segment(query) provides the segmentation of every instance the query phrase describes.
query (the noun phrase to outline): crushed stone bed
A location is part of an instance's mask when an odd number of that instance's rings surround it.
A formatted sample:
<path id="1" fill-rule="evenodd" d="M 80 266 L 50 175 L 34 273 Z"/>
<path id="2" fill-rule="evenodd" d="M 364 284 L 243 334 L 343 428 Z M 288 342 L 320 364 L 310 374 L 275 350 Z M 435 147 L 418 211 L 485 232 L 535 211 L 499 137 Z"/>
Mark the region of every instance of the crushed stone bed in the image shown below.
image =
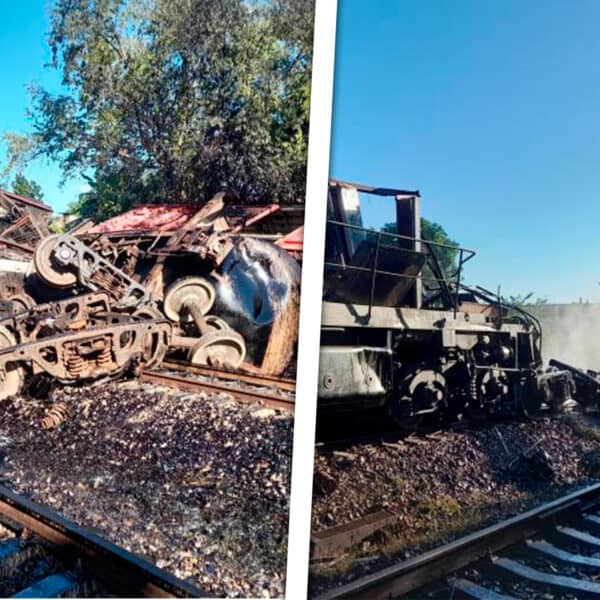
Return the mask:
<path id="1" fill-rule="evenodd" d="M 189 394 L 133 381 L 55 390 L 47 400 L 16 397 L 2 401 L 0 415 L 0 476 L 4 484 L 53 509 L 82 526 L 94 529 L 119 545 L 214 595 L 268 597 L 284 595 L 292 442 L 292 417 L 282 412 L 237 403 L 228 395 Z M 67 404 L 69 415 L 57 429 L 43 430 L 40 423 L 53 401 Z"/>
<path id="2" fill-rule="evenodd" d="M 357 519 L 377 510 L 386 509 L 398 516 L 397 524 L 388 530 L 375 534 L 340 557 L 313 563 L 311 567 L 311 595 L 342 584 L 491 524 L 590 483 L 600 476 L 600 429 L 576 416 L 527 422 L 503 422 L 455 431 L 445 431 L 414 443 L 368 443 L 344 447 L 343 451 L 325 447 L 316 449 L 312 530 L 319 531 Z"/>

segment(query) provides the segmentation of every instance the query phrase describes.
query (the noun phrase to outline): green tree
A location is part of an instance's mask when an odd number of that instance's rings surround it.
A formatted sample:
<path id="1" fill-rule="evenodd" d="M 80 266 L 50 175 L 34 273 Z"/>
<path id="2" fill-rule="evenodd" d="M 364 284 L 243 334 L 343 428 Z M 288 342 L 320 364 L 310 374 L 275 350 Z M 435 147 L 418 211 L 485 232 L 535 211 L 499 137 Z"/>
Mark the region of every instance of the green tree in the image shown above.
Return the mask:
<path id="1" fill-rule="evenodd" d="M 92 190 L 82 195 L 76 207 L 81 214 L 104 218 L 139 202 L 201 202 L 226 187 L 243 202 L 274 200 L 301 201 L 304 197 L 312 51 L 313 0 L 55 0 L 49 38 L 53 68 L 60 70 L 67 93 L 56 96 L 39 87 L 31 86 L 33 135 L 6 134 L 5 139 L 9 150 L 7 168 L 18 168 L 42 154 L 58 162 L 65 178 L 77 175 L 86 177 Z"/>
<path id="2" fill-rule="evenodd" d="M 436 246 L 434 245 L 428 246 L 435 255 L 446 278 L 451 278 L 457 270 L 457 260 L 458 252 L 453 247 L 459 248 L 458 243 L 451 239 L 442 226 L 425 218 L 421 218 L 421 239 L 439 244 L 443 244 L 443 246 Z M 397 233 L 397 224 L 395 222 L 385 224 L 380 230 L 391 233 Z"/>
<path id="3" fill-rule="evenodd" d="M 445 278 L 451 278 L 457 270 L 458 265 L 457 263 L 458 251 L 454 249 L 459 247 L 458 242 L 452 240 L 442 226 L 425 218 L 421 218 L 421 239 L 443 245 L 439 246 L 430 245 L 430 249 L 435 254 Z"/>
<path id="4" fill-rule="evenodd" d="M 36 182 L 25 177 L 22 173 L 18 173 L 15 177 L 12 185 L 12 189 L 14 193 L 24 197 L 41 201 L 43 200 L 43 194 L 41 186 Z"/>

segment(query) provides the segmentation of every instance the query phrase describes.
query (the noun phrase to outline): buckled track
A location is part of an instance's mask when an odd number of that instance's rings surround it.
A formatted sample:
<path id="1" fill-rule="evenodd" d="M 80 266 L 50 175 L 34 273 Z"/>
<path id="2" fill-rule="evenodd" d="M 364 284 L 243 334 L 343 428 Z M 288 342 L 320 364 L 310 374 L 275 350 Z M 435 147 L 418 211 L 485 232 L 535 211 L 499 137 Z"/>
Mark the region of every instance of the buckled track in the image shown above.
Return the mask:
<path id="1" fill-rule="evenodd" d="M 202 590 L 165 572 L 146 561 L 118 547 L 92 532 L 78 526 L 45 507 L 36 504 L 0 485 L 0 522 L 4 535 L 0 543 L 0 597 L 7 597 L 142 597 L 198 597 L 206 595 Z"/>
<path id="2" fill-rule="evenodd" d="M 597 554 L 600 550 L 600 484 L 597 483 L 445 545 L 409 560 L 403 561 L 323 594 L 321 600 L 337 598 L 397 598 L 426 599 L 471 598 L 497 600 L 516 598 L 600 598 L 600 559 Z"/>

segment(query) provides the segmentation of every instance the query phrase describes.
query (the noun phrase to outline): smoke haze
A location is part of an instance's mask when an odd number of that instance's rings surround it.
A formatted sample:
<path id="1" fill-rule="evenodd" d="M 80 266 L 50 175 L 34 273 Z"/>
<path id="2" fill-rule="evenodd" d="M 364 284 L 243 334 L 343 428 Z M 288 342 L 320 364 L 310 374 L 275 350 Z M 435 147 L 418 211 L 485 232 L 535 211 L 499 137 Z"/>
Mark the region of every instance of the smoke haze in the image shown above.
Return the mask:
<path id="1" fill-rule="evenodd" d="M 578 368 L 600 371 L 600 304 L 549 304 L 525 308 L 534 315 L 542 322 L 543 338 L 542 354 L 545 365 L 552 357 Z"/>

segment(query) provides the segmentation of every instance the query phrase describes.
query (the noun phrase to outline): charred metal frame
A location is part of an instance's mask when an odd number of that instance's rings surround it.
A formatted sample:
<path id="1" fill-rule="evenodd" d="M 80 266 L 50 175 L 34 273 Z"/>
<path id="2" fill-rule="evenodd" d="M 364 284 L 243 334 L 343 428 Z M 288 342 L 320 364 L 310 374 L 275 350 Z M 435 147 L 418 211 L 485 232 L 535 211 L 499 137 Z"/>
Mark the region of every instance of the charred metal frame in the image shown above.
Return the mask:
<path id="1" fill-rule="evenodd" d="M 600 375 L 575 373 L 568 365 L 557 365 L 544 372 L 542 358 L 542 331 L 540 321 L 522 308 L 483 288 L 466 286 L 462 281 L 464 265 L 476 255 L 473 250 L 424 239 L 418 235 L 420 192 L 368 186 L 331 180 L 328 194 L 324 292 L 322 316 L 319 397 L 321 406 L 343 410 L 357 408 L 384 408 L 402 426 L 411 426 L 411 420 L 433 412 L 452 418 L 468 410 L 481 411 L 488 415 L 496 413 L 533 415 L 540 411 L 554 412 L 568 410 L 576 403 L 586 406 L 600 405 Z M 366 214 L 360 192 L 396 198 L 396 232 L 381 231 L 364 226 Z M 439 250 L 452 250 L 455 262 L 450 273 L 445 274 L 438 259 Z M 430 284 L 427 302 L 421 304 L 419 291 L 411 293 L 421 283 Z M 345 198 L 344 189 L 351 190 Z"/>
<path id="2" fill-rule="evenodd" d="M 458 311 L 458 295 L 460 288 L 468 289 L 460 283 L 463 265 L 476 255 L 475 251 L 467 249 L 399 234 L 378 231 L 338 221 L 328 220 L 328 225 L 364 232 L 371 236 L 375 236 L 375 250 L 372 268 L 356 266 L 341 262 L 336 264 L 325 260 L 324 265 L 332 268 L 353 270 L 370 273 L 371 279 L 371 295 L 369 303 L 369 314 L 374 300 L 375 280 L 378 275 L 392 276 L 397 278 L 436 282 L 441 286 L 451 308 Z M 431 260 L 430 267 L 434 273 L 434 277 L 425 277 L 420 273 L 412 275 L 381 270 L 377 268 L 377 264 L 382 237 L 407 241 L 424 244 L 428 249 L 427 258 Z M 430 249 L 433 247 L 437 247 L 455 250 L 459 255 L 457 269 L 453 278 L 449 279 L 444 277 L 435 253 Z M 451 292 L 450 285 L 455 287 L 454 293 Z M 397 247 L 398 252 L 402 252 L 403 248 Z"/>

